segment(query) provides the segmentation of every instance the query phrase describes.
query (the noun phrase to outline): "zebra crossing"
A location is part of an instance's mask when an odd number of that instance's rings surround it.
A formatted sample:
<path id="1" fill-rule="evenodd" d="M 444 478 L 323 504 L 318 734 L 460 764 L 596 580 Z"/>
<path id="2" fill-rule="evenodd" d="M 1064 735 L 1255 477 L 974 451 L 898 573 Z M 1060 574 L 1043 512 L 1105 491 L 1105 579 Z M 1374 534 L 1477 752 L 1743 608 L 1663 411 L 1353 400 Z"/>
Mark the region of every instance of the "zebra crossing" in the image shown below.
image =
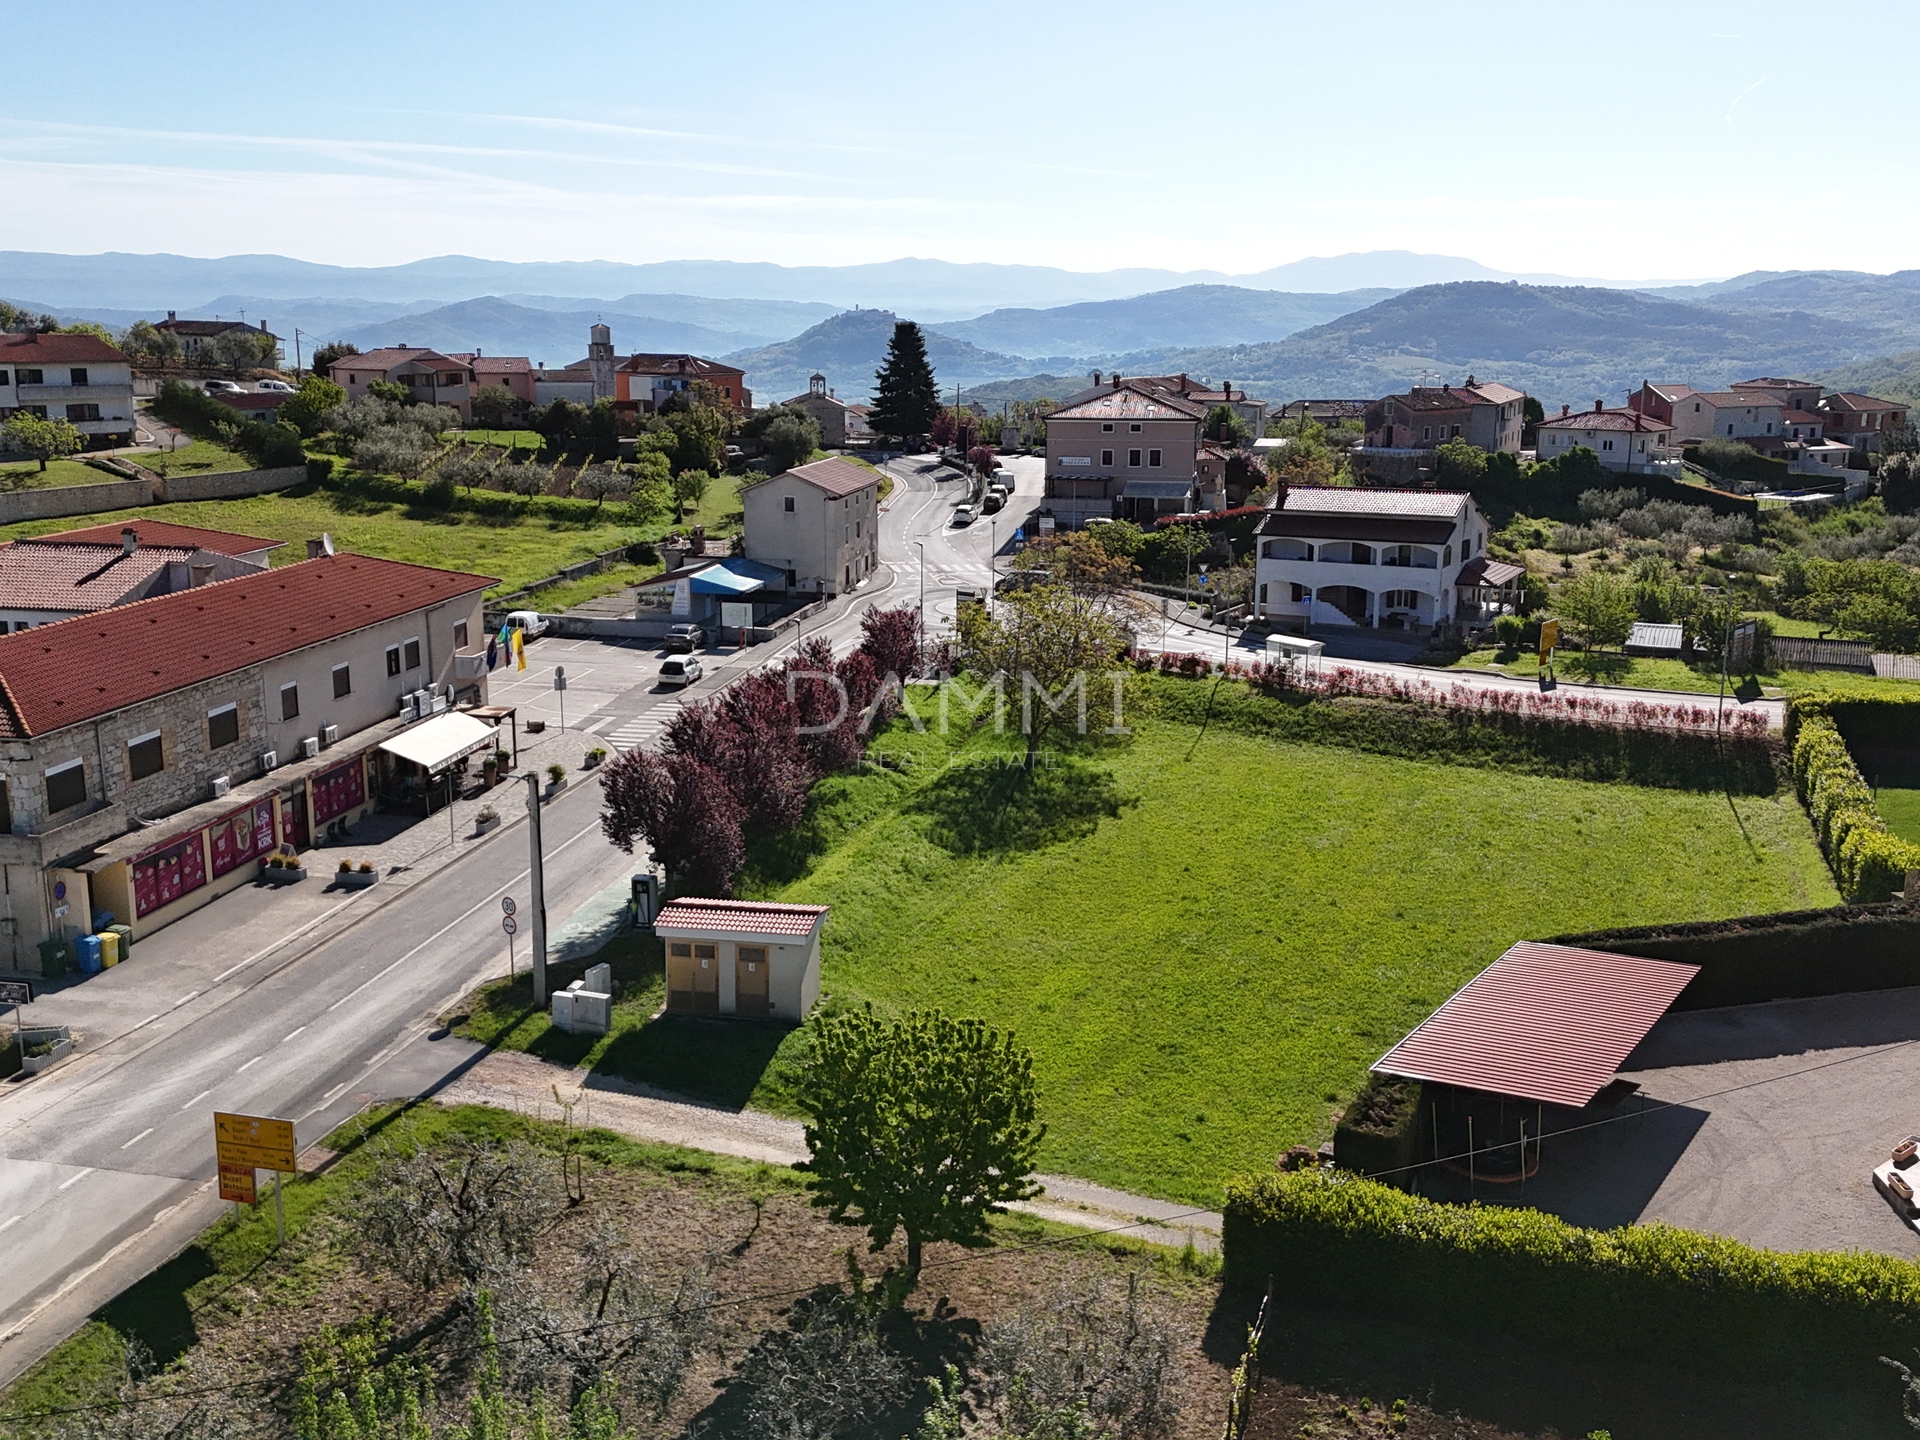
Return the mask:
<path id="1" fill-rule="evenodd" d="M 658 705 L 638 716 L 626 720 L 608 732 L 604 736 L 611 748 L 621 753 L 634 748 L 648 746 L 658 739 L 680 710 L 680 701 Z"/>

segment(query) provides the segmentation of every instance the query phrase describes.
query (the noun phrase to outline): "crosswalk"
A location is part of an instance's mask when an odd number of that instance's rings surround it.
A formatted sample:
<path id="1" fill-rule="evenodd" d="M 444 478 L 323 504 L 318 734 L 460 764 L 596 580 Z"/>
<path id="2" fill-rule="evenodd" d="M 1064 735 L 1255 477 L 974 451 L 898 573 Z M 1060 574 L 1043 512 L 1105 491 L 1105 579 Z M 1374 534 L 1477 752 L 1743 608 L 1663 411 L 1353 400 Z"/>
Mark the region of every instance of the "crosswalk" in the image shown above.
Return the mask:
<path id="1" fill-rule="evenodd" d="M 680 709 L 679 701 L 674 703 L 657 705 L 641 715 L 624 721 L 604 736 L 616 753 L 652 745 L 666 729 Z"/>

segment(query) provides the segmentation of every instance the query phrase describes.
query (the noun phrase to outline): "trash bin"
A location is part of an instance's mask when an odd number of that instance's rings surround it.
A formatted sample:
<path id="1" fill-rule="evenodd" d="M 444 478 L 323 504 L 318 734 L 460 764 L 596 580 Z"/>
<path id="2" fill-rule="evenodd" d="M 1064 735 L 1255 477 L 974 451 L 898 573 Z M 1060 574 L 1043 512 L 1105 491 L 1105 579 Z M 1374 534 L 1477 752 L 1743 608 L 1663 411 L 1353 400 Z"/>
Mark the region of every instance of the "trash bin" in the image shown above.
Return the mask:
<path id="1" fill-rule="evenodd" d="M 95 935 L 82 935 L 75 941 L 80 968 L 84 974 L 93 975 L 100 973 L 103 967 L 102 949 L 99 937 Z"/>
<path id="2" fill-rule="evenodd" d="M 119 937 L 120 953 L 120 958 L 123 962 L 131 959 L 130 953 L 133 940 L 132 930 L 130 925 L 115 923 L 104 928 Z"/>
<path id="3" fill-rule="evenodd" d="M 93 937 L 99 942 L 102 968 L 109 968 L 117 965 L 121 961 L 120 937 L 110 931 L 103 931 Z"/>
<path id="4" fill-rule="evenodd" d="M 92 932 L 97 933 L 104 931 L 113 923 L 114 917 L 112 911 L 98 910 L 93 910 L 90 915 Z"/>
<path id="5" fill-rule="evenodd" d="M 38 943 L 43 978 L 52 979 L 57 978 L 64 974 L 68 967 L 68 952 L 66 944 L 63 940 L 50 937 Z"/>

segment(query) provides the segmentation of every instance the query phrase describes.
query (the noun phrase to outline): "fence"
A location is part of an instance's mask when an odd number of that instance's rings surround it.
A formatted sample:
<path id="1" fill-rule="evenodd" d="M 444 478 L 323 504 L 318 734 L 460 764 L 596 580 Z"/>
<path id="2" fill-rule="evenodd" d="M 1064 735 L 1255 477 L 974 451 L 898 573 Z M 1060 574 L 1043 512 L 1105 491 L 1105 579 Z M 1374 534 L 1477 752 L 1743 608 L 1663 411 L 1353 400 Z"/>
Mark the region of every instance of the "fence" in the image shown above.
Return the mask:
<path id="1" fill-rule="evenodd" d="M 1773 656 L 1781 666 L 1791 669 L 1837 669 L 1869 674 L 1875 673 L 1873 647 L 1868 642 L 1776 636 L 1770 642 Z"/>

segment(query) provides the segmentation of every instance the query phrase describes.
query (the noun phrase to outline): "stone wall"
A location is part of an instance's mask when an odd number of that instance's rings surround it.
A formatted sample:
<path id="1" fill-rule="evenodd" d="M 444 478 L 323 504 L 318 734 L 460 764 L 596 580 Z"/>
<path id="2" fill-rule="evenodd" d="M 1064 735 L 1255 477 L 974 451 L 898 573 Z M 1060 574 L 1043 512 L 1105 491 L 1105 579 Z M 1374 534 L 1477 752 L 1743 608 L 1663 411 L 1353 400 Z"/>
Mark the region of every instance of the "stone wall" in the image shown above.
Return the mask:
<path id="1" fill-rule="evenodd" d="M 243 497 L 287 489 L 307 479 L 306 465 L 264 469 L 159 477 L 154 486 L 157 502 L 164 503 Z"/>
<path id="2" fill-rule="evenodd" d="M 96 483 L 0 493 L 0 525 L 27 520 L 85 515 L 147 505 L 153 502 L 152 488 L 143 481 L 128 479 Z"/>

